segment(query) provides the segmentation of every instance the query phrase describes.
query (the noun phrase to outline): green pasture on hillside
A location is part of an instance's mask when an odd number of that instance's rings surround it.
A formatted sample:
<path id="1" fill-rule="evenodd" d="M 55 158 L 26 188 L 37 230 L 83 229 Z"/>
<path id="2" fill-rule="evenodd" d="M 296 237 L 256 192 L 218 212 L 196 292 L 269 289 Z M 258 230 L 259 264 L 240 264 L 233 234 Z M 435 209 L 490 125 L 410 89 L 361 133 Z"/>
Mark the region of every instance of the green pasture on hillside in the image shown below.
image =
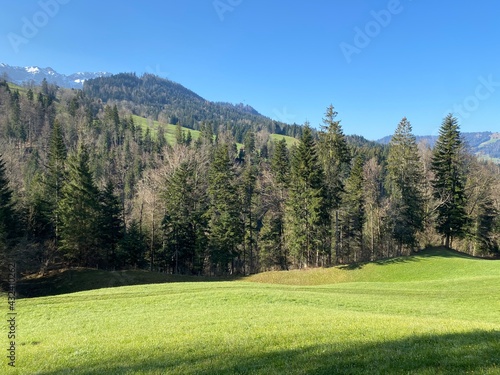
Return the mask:
<path id="1" fill-rule="evenodd" d="M 500 374 L 500 262 L 472 258 L 445 251 L 434 251 L 407 258 L 356 266 L 314 270 L 266 273 L 232 281 L 177 282 L 109 288 L 48 297 L 18 299 L 17 304 L 18 319 L 16 349 L 16 369 L 8 369 L 4 355 L 2 373 L 13 374 L 335 374 Z"/>

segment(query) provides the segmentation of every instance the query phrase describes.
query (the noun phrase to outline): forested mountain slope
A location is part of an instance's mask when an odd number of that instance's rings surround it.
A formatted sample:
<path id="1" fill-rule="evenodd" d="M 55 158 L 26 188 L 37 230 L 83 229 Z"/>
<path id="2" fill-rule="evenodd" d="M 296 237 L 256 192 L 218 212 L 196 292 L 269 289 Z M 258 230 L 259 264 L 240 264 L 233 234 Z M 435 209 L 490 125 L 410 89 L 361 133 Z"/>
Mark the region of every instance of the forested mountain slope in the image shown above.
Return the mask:
<path id="1" fill-rule="evenodd" d="M 90 97 L 100 99 L 107 103 L 117 104 L 122 108 L 126 108 L 135 114 L 175 125 L 179 123 L 184 126 L 198 131 L 202 122 L 212 123 L 216 132 L 219 126 L 223 126 L 231 130 L 237 141 L 241 143 L 248 130 L 257 131 L 265 129 L 271 133 L 287 135 L 294 137 L 300 135 L 300 127 L 296 125 L 290 125 L 272 120 L 260 114 L 254 109 L 248 105 L 213 102 L 206 100 L 192 91 L 177 83 L 149 74 L 139 77 L 134 74 L 123 73 L 108 77 L 102 77 L 86 81 L 84 87 L 84 93 Z"/>

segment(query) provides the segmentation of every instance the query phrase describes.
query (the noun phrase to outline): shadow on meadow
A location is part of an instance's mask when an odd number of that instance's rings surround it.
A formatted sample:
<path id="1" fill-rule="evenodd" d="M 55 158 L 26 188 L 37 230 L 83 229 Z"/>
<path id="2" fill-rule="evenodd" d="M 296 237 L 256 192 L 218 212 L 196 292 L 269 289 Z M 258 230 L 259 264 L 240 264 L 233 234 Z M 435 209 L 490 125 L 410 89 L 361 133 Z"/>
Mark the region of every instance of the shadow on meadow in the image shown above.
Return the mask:
<path id="1" fill-rule="evenodd" d="M 382 266 L 406 263 L 420 262 L 422 258 L 430 258 L 434 257 L 449 258 L 476 259 L 493 259 L 491 258 L 479 258 L 453 250 L 440 247 L 435 247 L 421 250 L 413 253 L 409 256 L 402 256 L 398 257 L 381 259 L 370 262 L 358 263 L 353 263 L 339 266 L 338 268 L 344 270 L 354 270 L 363 269 L 368 264 L 373 264 Z"/>
<path id="2" fill-rule="evenodd" d="M 143 358 L 147 353 L 123 353 L 121 358 L 102 358 L 100 363 L 88 363 L 87 369 L 70 367 L 51 372 L 44 372 L 43 375 L 52 375 L 64 373 L 91 374 L 131 374 L 135 373 L 148 374 L 197 374 L 201 375 L 224 374 L 389 374 L 419 374 L 500 373 L 500 331 L 475 331 L 474 332 L 437 335 L 416 336 L 394 341 L 357 345 L 352 345 L 347 348 L 337 348 L 333 345 L 319 345 L 305 348 L 265 352 L 265 348 L 258 354 L 246 353 L 244 347 L 225 347 L 214 348 L 213 353 L 207 356 L 198 356 L 195 349 L 187 359 L 176 358 L 176 354 L 162 353 L 161 355 L 153 354 L 146 360 L 128 364 L 124 363 L 123 358 L 134 358 L 140 354 Z M 288 343 L 299 347 L 300 342 Z"/>
<path id="3" fill-rule="evenodd" d="M 70 269 L 59 271 L 43 277 L 38 277 L 20 280 L 17 285 L 18 298 L 29 298 L 51 296 L 93 290 L 103 288 L 163 283 L 196 282 L 215 282 L 236 280 L 236 277 L 211 277 L 174 275 L 141 270 L 110 271 L 91 269 Z"/>

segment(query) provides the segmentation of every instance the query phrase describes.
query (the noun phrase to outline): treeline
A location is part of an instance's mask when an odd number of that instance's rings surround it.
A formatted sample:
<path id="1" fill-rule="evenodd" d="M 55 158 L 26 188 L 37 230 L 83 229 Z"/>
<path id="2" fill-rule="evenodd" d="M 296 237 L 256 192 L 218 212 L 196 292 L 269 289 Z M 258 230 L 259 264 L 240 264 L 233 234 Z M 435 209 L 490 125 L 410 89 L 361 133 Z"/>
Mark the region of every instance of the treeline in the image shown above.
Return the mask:
<path id="1" fill-rule="evenodd" d="M 327 109 L 322 128 L 315 132 L 306 123 L 297 144 L 289 147 L 284 140 L 272 142 L 267 131 L 247 132 L 239 150 L 231 131 L 221 125 L 215 129 L 208 123 L 198 124 L 202 134 L 196 140 L 178 130 L 176 144 L 169 144 L 161 130 L 154 134 L 135 124 L 130 114 L 79 91 L 62 90 L 47 84 L 35 89 L 13 89 L 4 81 L 0 86 L 0 246 L 2 263 L 15 260 L 22 271 L 43 272 L 53 267 L 81 266 L 114 269 L 136 267 L 177 274 L 247 274 L 268 270 L 328 266 L 399 256 L 429 245 L 444 245 L 477 255 L 498 254 L 499 223 L 498 216 L 499 166 L 481 162 L 466 153 L 456 119 L 450 115 L 443 120 L 439 138 L 433 150 L 424 144 L 417 144 L 409 120 L 401 119 L 388 148 L 364 142 L 360 137 L 345 137 L 333 106 Z"/>

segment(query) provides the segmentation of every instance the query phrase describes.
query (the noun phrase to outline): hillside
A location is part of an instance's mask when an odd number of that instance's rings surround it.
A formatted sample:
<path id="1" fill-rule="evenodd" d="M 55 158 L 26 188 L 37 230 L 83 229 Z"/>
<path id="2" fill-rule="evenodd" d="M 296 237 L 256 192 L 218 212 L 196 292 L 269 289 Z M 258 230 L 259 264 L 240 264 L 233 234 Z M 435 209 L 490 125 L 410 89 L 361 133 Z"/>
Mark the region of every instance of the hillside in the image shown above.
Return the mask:
<path id="1" fill-rule="evenodd" d="M 437 248 L 425 250 L 411 256 L 347 266 L 340 266 L 329 268 L 315 268 L 304 270 L 281 271 L 265 272 L 245 277 L 235 277 L 217 278 L 173 275 L 169 275 L 141 270 L 115 271 L 109 271 L 86 269 L 76 269 L 53 272 L 43 277 L 33 275 L 22 280 L 19 285 L 19 294 L 23 297 L 33 297 L 71 293 L 88 290 L 133 285 L 151 284 L 173 282 L 191 282 L 235 280 L 268 284 L 294 285 L 298 286 L 331 285 L 343 283 L 404 282 L 414 282 L 421 281 L 425 282 L 476 277 L 500 277 L 500 260 L 494 261 L 471 257 L 464 254 L 444 249 Z"/>
<path id="2" fill-rule="evenodd" d="M 212 123 L 217 133 L 218 126 L 224 126 L 232 132 L 238 142 L 242 144 L 245 134 L 250 130 L 257 131 L 265 129 L 273 134 L 288 135 L 294 137 L 300 134 L 301 127 L 297 125 L 289 125 L 272 120 L 260 114 L 253 108 L 247 105 L 213 102 L 207 100 L 178 83 L 148 74 L 139 77 L 134 74 L 123 73 L 107 77 L 103 77 L 89 80 L 85 82 L 83 91 L 91 98 L 97 98 L 107 103 L 114 103 L 126 108 L 136 115 L 166 122 L 174 125 L 178 124 L 198 131 L 202 122 Z"/>
<path id="3" fill-rule="evenodd" d="M 338 272 L 357 275 L 349 282 L 310 286 L 298 282 L 293 285 L 241 281 L 219 282 L 188 282 L 118 287 L 47 297 L 22 300 L 22 333 L 18 342 L 20 356 L 18 374 L 57 374 L 70 372 L 76 374 L 266 374 L 461 374 L 498 374 L 500 363 L 500 317 L 497 285 L 500 281 L 500 262 L 468 258 L 449 251 L 427 252 L 381 264 L 367 265 L 357 269 L 334 269 L 299 272 L 305 284 L 310 284 L 306 272 Z M 380 269 L 377 276 L 371 270 L 371 266 Z"/>
<path id="4" fill-rule="evenodd" d="M 494 261 L 476 258 L 461 253 L 439 248 L 420 251 L 416 255 L 360 264 L 323 269 L 296 270 L 285 272 L 280 271 L 274 272 L 267 272 L 249 276 L 244 280 L 253 282 L 292 285 L 322 285 L 358 282 L 400 282 L 433 281 L 455 279 L 460 279 L 464 277 L 500 277 L 500 261 Z"/>

